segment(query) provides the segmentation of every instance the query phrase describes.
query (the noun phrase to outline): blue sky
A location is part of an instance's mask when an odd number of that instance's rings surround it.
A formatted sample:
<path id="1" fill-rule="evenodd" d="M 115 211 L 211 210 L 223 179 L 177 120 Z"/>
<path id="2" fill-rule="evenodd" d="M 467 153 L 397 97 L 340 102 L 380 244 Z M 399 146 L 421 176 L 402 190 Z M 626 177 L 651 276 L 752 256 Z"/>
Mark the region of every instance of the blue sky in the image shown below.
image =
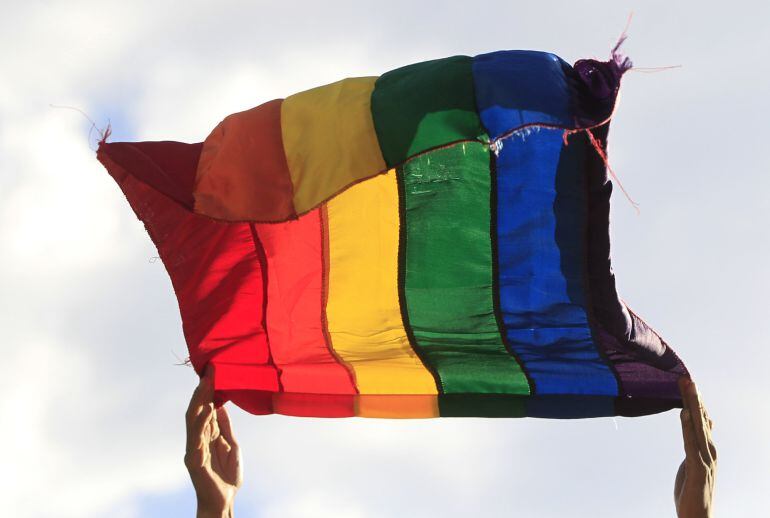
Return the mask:
<path id="1" fill-rule="evenodd" d="M 5 447 L 0 498 L 9 517 L 160 517 L 193 515 L 193 496 L 183 465 L 183 412 L 196 381 L 192 369 L 174 364 L 187 355 L 170 282 L 148 237 L 89 146 L 88 125 L 78 113 L 48 105 L 75 105 L 101 125 L 112 121 L 114 140 L 201 140 L 227 114 L 348 76 L 373 75 L 420 60 L 505 49 L 549 50 L 571 62 L 582 57 L 606 57 L 632 9 L 636 14 L 625 49 L 639 67 L 683 65 L 664 73 L 627 73 L 610 135 L 610 162 L 642 210 L 639 216 L 618 192 L 612 210 L 613 259 L 622 297 L 677 349 L 696 378 L 713 419 L 720 460 L 716 500 L 717 516 L 758 516 L 770 489 L 766 369 L 770 358 L 767 335 L 770 245 L 767 217 L 770 207 L 766 118 L 770 110 L 770 64 L 757 54 L 770 47 L 767 5 L 693 2 L 402 2 L 148 2 L 70 1 L 2 2 L 0 41 L 0 319 L 5 374 L 0 383 L 0 440 Z M 641 517 L 673 516 L 672 486 L 682 452 L 678 415 L 575 421 L 454 419 L 411 421 L 297 419 L 283 416 L 253 417 L 233 408 L 233 421 L 245 454 L 245 481 L 237 506 L 239 516 L 306 518 L 510 516 Z"/>

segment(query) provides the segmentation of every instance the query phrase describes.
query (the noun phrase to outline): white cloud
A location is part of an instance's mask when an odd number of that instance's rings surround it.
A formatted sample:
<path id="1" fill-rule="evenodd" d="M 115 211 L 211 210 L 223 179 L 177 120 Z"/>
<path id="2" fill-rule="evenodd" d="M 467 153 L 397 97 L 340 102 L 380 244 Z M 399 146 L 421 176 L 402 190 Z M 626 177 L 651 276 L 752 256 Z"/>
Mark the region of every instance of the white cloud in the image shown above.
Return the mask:
<path id="1" fill-rule="evenodd" d="M 365 508 L 348 502 L 343 498 L 335 498 L 327 492 L 311 491 L 305 492 L 301 490 L 283 505 L 274 505 L 267 508 L 264 513 L 265 518 L 324 518 L 328 517 L 351 518 L 365 518 L 373 515 L 367 513 Z"/>
<path id="2" fill-rule="evenodd" d="M 39 110 L 23 120 L 15 120 L 15 132 L 3 141 L 6 164 L 23 179 L 4 194 L 0 215 L 0 233 L 3 237 L 4 247 L 3 263 L 10 267 L 19 267 L 25 272 L 54 277 L 76 270 L 87 270 L 106 261 L 114 260 L 131 244 L 119 236 L 122 214 L 117 208 L 114 186 L 107 181 L 83 133 L 79 114 L 57 112 L 50 110 Z"/>
<path id="3" fill-rule="evenodd" d="M 170 455 L 174 445 L 168 438 L 140 436 L 139 431 L 151 435 L 147 426 L 122 426 L 119 422 L 105 423 L 104 419 L 120 407 L 122 401 L 110 387 L 93 385 L 93 369 L 98 368 L 83 352 L 71 344 L 38 340 L 31 334 L 24 337 L 23 345 L 6 356 L 0 403 L 0 413 L 6 417 L 0 437 L 4 445 L 4 471 L 0 488 L 0 498 L 13 516 L 47 516 L 68 517 L 97 516 L 115 501 L 134 491 L 173 489 L 185 481 L 175 466 L 181 455 Z M 130 420 L 129 416 L 122 415 L 121 420 Z"/>

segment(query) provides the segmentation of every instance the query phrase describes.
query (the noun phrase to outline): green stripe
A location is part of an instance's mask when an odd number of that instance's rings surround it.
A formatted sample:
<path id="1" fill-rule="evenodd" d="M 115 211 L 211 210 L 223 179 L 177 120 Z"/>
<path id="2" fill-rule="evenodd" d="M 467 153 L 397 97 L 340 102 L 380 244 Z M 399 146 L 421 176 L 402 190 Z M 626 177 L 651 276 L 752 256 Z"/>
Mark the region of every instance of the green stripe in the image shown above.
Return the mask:
<path id="1" fill-rule="evenodd" d="M 394 167 L 403 163 L 411 156 L 442 145 L 460 140 L 477 139 L 484 136 L 484 130 L 476 110 L 471 58 L 463 55 L 410 65 L 385 73 L 376 81 L 371 100 L 372 115 L 381 150 L 388 167 Z"/>
<path id="2" fill-rule="evenodd" d="M 403 293 L 411 336 L 420 355 L 439 376 L 444 393 L 530 394 L 527 379 L 515 359 L 509 354 L 502 340 L 494 311 L 490 195 L 491 180 L 489 148 L 481 143 L 469 142 L 430 152 L 408 162 L 397 171 L 404 203 L 402 227 L 405 237 L 402 243 Z"/>

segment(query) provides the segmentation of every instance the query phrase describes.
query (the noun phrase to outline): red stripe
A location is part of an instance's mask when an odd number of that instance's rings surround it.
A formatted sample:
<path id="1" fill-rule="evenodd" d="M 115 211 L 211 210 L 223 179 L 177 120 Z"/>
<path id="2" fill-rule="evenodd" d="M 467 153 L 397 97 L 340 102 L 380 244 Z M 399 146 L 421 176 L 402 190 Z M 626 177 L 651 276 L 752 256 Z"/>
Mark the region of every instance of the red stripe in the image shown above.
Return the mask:
<path id="1" fill-rule="evenodd" d="M 298 218 L 281 224 L 256 224 L 254 228 L 263 247 L 267 263 L 267 307 L 266 322 L 273 361 L 281 372 L 280 379 L 284 392 L 291 393 L 352 395 L 357 392 L 346 367 L 340 363 L 330 350 L 325 329 L 324 276 L 322 220 L 319 208 Z M 352 415 L 353 399 L 349 397 L 349 410 Z"/>

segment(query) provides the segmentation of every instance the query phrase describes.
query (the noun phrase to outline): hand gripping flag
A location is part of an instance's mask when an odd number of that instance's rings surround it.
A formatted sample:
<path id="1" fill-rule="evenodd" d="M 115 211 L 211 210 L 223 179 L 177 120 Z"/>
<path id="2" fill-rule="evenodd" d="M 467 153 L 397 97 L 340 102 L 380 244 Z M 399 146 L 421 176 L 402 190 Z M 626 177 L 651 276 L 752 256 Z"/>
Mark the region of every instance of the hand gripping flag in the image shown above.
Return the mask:
<path id="1" fill-rule="evenodd" d="M 225 118 L 203 143 L 157 142 L 100 142 L 97 156 L 118 184 L 157 247 L 177 295 L 192 366 L 199 372 L 212 363 L 218 402 L 230 400 L 251 413 L 338 417 L 530 416 L 564 418 L 647 414 L 681 406 L 675 380 L 687 370 L 666 342 L 617 296 L 609 249 L 609 201 L 612 188 L 605 157 L 607 132 L 622 74 L 631 64 L 614 52 L 610 61 L 580 60 L 572 67 L 554 54 L 531 51 L 503 51 L 471 57 L 458 56 L 410 65 L 375 77 L 351 78 L 276 100 Z"/>

